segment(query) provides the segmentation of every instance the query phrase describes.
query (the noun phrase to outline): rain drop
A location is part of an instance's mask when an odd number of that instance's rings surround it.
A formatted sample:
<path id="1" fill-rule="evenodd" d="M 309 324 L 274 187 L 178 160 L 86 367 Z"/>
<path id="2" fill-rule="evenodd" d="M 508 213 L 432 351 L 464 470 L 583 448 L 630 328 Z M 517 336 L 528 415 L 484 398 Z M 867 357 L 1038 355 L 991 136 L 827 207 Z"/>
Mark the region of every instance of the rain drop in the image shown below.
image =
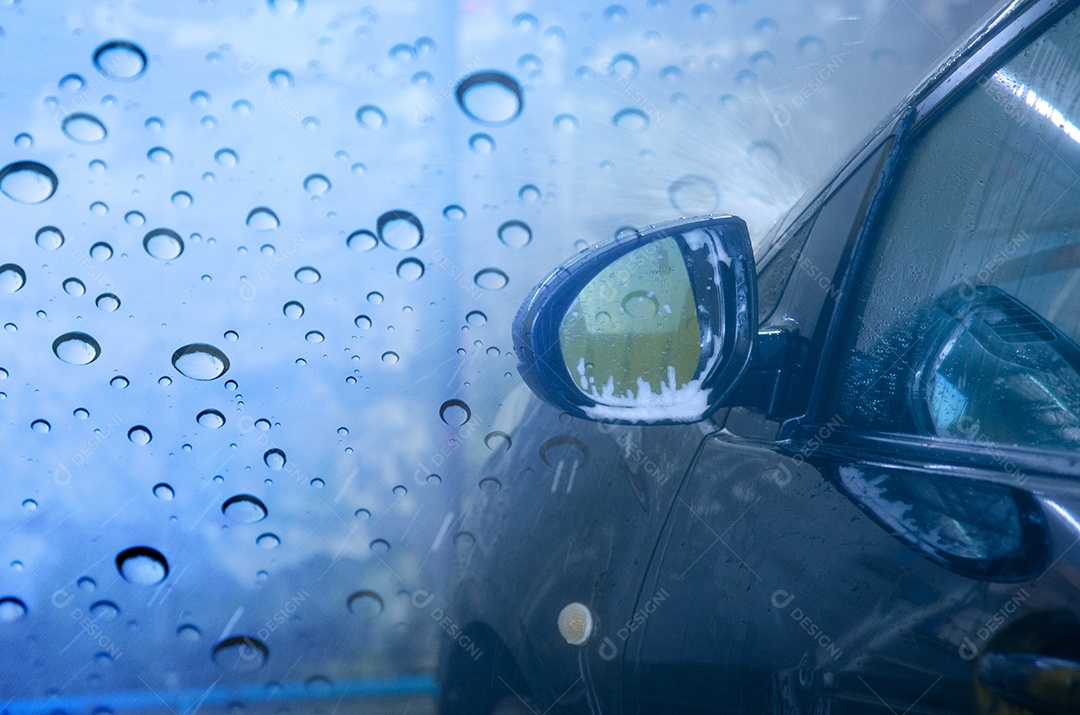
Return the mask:
<path id="1" fill-rule="evenodd" d="M 116 556 L 116 567 L 126 581 L 140 585 L 154 585 L 161 582 L 167 577 L 169 568 L 165 558 L 158 550 L 144 546 L 139 546 L 127 549 Z"/>
<path id="2" fill-rule="evenodd" d="M 74 365 L 85 365 L 91 363 L 99 357 L 101 350 L 100 346 L 96 340 L 88 334 L 80 332 L 68 332 L 55 339 L 52 346 L 54 354 L 64 362 Z"/>
<path id="3" fill-rule="evenodd" d="M 532 232 L 530 227 L 525 223 L 519 220 L 512 220 L 504 223 L 498 228 L 497 234 L 500 241 L 505 245 L 512 248 L 521 248 L 529 244 L 532 238 Z"/>
<path id="4" fill-rule="evenodd" d="M 61 124 L 62 131 L 71 139 L 79 143 L 90 144 L 101 142 L 107 137 L 107 130 L 101 121 L 92 115 L 85 113 L 74 113 L 66 117 Z"/>
<path id="5" fill-rule="evenodd" d="M 615 126 L 627 131 L 636 132 L 642 132 L 649 126 L 649 117 L 642 111 L 635 108 L 626 108 L 617 112 L 613 117 L 612 121 Z"/>
<path id="6" fill-rule="evenodd" d="M 472 415 L 471 410 L 465 402 L 459 399 L 451 399 L 444 402 L 441 406 L 439 411 L 440 419 L 449 426 L 454 427 L 458 427 L 462 426 L 468 422 Z"/>
<path id="7" fill-rule="evenodd" d="M 134 444 L 142 446 L 149 444 L 152 439 L 152 435 L 149 429 L 141 425 L 131 428 L 128 432 L 128 439 Z"/>
<path id="8" fill-rule="evenodd" d="M 145 71 L 147 63 L 147 57 L 144 51 L 134 43 L 120 40 L 114 40 L 103 44 L 96 49 L 93 55 L 93 62 L 103 76 L 115 79 L 126 80 L 135 80 Z"/>
<path id="9" fill-rule="evenodd" d="M 57 250 L 64 244 L 65 238 L 61 230 L 53 226 L 46 226 L 39 229 L 35 235 L 35 243 L 40 247 L 46 250 Z"/>
<path id="10" fill-rule="evenodd" d="M 254 672 L 263 666 L 268 658 L 269 652 L 265 644 L 256 638 L 249 636 L 233 636 L 217 642 L 212 651 L 212 660 L 221 668 L 230 672 Z"/>
<path id="11" fill-rule="evenodd" d="M 367 590 L 355 592 L 348 597 L 347 602 L 347 608 L 353 614 L 368 618 L 372 618 L 382 613 L 384 608 L 384 604 L 382 599 L 377 593 Z"/>
<path id="12" fill-rule="evenodd" d="M 456 93 L 457 102 L 465 114 L 471 119 L 481 124 L 492 126 L 498 126 L 510 123 L 521 114 L 523 107 L 523 91 L 519 83 L 507 74 L 495 71 L 482 71 L 465 77 L 457 86 Z"/>
<path id="13" fill-rule="evenodd" d="M 154 496 L 164 501 L 171 501 L 174 497 L 175 494 L 173 489 L 168 483 L 158 483 L 152 489 Z"/>
<path id="14" fill-rule="evenodd" d="M 117 310 L 121 304 L 120 300 L 115 294 L 109 293 L 104 293 L 95 298 L 95 305 L 100 309 L 106 312 L 113 312 Z"/>
<path id="15" fill-rule="evenodd" d="M 158 228 L 147 233 L 143 240 L 143 246 L 146 253 L 155 258 L 162 260 L 171 260 L 180 256 L 184 250 L 184 244 L 182 239 L 175 231 L 165 228 Z"/>
<path id="16" fill-rule="evenodd" d="M 323 196 L 331 187 L 331 183 L 323 174 L 311 174 L 303 181 L 303 189 L 314 196 Z"/>
<path id="17" fill-rule="evenodd" d="M 293 275 L 298 282 L 306 284 L 313 284 L 319 282 L 321 275 L 318 270 L 310 266 L 300 267 Z"/>
<path id="18" fill-rule="evenodd" d="M 256 544 L 265 549 L 273 549 L 280 545 L 280 541 L 279 537 L 272 533 L 265 533 L 260 535 L 256 539 Z"/>
<path id="19" fill-rule="evenodd" d="M 217 429 L 221 427 L 225 424 L 226 420 L 223 414 L 219 411 L 215 409 L 205 409 L 197 415 L 197 423 L 204 427 L 212 429 Z"/>
<path id="20" fill-rule="evenodd" d="M 261 231 L 268 231 L 273 230 L 279 227 L 280 221 L 274 211 L 265 207 L 258 207 L 251 210 L 247 216 L 246 223 L 250 228 Z"/>
<path id="21" fill-rule="evenodd" d="M 304 307 L 299 301 L 288 301 L 283 307 L 283 314 L 287 317 L 293 319 L 298 319 L 304 315 Z"/>
<path id="22" fill-rule="evenodd" d="M 97 242 L 92 245 L 89 252 L 91 257 L 95 260 L 102 262 L 109 260 L 113 254 L 113 249 L 108 243 L 102 242 Z"/>
<path id="23" fill-rule="evenodd" d="M 56 191 L 58 184 L 58 180 L 54 172 L 46 166 L 37 162 L 29 161 L 19 161 L 9 164 L 0 169 L 0 192 L 19 203 L 32 204 L 40 203 L 50 198 Z"/>
<path id="24" fill-rule="evenodd" d="M 346 241 L 347 247 L 353 250 L 361 252 L 369 251 L 377 246 L 378 240 L 374 233 L 364 229 L 355 231 L 349 235 Z"/>
<path id="25" fill-rule="evenodd" d="M 392 210 L 382 214 L 377 220 L 376 229 L 379 239 L 386 245 L 393 249 L 403 251 L 411 250 L 420 245 L 423 240 L 424 234 L 421 222 L 413 213 L 403 210 Z"/>
<path id="26" fill-rule="evenodd" d="M 710 213 L 718 208 L 720 197 L 718 187 L 713 180 L 705 176 L 693 174 L 684 176 L 674 181 L 668 188 L 668 197 L 673 207 L 685 214 L 692 215 Z"/>
<path id="27" fill-rule="evenodd" d="M 415 281 L 422 277 L 425 271 L 424 265 L 419 259 L 411 258 L 406 258 L 399 262 L 396 269 L 397 276 L 402 279 L 408 281 Z"/>
<path id="28" fill-rule="evenodd" d="M 0 599 L 0 622 L 12 622 L 24 617 L 27 612 L 27 607 L 23 601 L 14 597 L 9 596 Z"/>
<path id="29" fill-rule="evenodd" d="M 65 292 L 70 295 L 78 297 L 84 295 L 86 290 L 85 285 L 82 281 L 77 278 L 72 277 L 63 281 L 62 286 Z M 0 267 L 0 273 L 1 275 L 4 267 Z"/>
<path id="30" fill-rule="evenodd" d="M 266 518 L 268 511 L 264 503 L 255 496 L 248 494 L 239 494 L 226 499 L 221 508 L 222 513 L 234 522 L 241 523 L 255 523 Z"/>
<path id="31" fill-rule="evenodd" d="M 194 343 L 182 347 L 176 350 L 172 356 L 172 364 L 181 374 L 192 379 L 205 381 L 216 379 L 225 373 L 230 368 L 230 362 L 223 352 L 211 345 L 203 343 Z"/>
<path id="32" fill-rule="evenodd" d="M 0 292 L 9 293 L 13 293 L 19 290 L 25 285 L 26 277 L 24 270 L 16 264 L 9 263 L 0 266 Z"/>
<path id="33" fill-rule="evenodd" d="M 264 457 L 264 462 L 269 469 L 276 471 L 283 469 L 287 461 L 286 454 L 280 449 L 274 448 L 265 452 Z"/>
<path id="34" fill-rule="evenodd" d="M 359 108 L 356 113 L 357 122 L 366 129 L 373 130 L 383 129 L 387 122 L 387 118 L 385 114 L 379 107 L 372 105 L 364 105 Z"/>
<path id="35" fill-rule="evenodd" d="M 508 276 L 502 271 L 496 268 L 485 268 L 477 272 L 474 277 L 474 283 L 479 287 L 486 290 L 498 290 L 506 286 L 509 280 Z"/>

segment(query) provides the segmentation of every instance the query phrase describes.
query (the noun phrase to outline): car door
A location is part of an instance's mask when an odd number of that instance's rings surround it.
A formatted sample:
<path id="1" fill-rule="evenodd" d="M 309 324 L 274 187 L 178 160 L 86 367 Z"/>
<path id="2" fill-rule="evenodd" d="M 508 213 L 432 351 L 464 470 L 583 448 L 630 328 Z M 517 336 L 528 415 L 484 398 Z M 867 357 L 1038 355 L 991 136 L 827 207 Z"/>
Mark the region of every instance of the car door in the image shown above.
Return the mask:
<path id="1" fill-rule="evenodd" d="M 1080 548 L 1077 447 L 1080 406 L 1079 308 L 1080 226 L 1080 47 L 1077 11 L 1062 9 L 1037 22 L 1029 13 L 1027 37 L 985 48 L 991 62 L 972 75 L 970 63 L 928 90 L 882 175 L 887 188 L 842 222 L 843 185 L 819 210 L 779 305 L 762 331 L 784 331 L 792 357 L 783 364 L 771 399 L 731 410 L 724 429 L 700 451 L 658 548 L 638 604 L 645 617 L 633 640 L 632 677 L 641 712 L 1025 712 L 1076 712 L 1080 654 Z M 850 255 L 851 235 L 862 234 Z"/>

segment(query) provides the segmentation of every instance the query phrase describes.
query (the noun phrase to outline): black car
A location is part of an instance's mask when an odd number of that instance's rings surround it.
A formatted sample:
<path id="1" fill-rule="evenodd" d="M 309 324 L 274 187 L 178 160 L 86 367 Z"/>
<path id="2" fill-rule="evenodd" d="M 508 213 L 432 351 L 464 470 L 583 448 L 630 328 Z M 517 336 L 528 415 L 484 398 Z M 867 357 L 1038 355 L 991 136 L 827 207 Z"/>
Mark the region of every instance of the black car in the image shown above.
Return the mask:
<path id="1" fill-rule="evenodd" d="M 1080 713 L 1080 178 L 1080 3 L 1039 0 L 1010 3 L 965 43 L 860 145 L 820 191 L 808 194 L 753 251 L 745 224 L 735 216 L 700 216 L 621 234 L 570 259 L 533 290 L 514 322 L 514 348 L 527 386 L 504 401 L 505 423 L 516 425 L 513 447 L 487 465 L 485 475 L 502 486 L 470 496 L 460 525 L 474 546 L 462 555 L 442 622 L 449 633 L 440 665 L 441 712 L 743 713 Z"/>

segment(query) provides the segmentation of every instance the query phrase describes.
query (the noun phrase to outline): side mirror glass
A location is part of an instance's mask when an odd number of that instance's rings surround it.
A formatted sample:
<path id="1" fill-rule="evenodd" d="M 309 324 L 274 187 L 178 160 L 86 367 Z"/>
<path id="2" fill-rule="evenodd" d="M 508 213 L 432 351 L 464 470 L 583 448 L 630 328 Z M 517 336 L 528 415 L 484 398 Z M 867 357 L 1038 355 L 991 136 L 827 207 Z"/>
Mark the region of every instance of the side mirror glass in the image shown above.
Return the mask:
<path id="1" fill-rule="evenodd" d="M 530 293 L 514 321 L 514 343 L 522 377 L 538 397 L 576 416 L 610 422 L 664 424 L 700 421 L 720 406 L 746 368 L 756 332 L 756 316 L 753 255 L 745 222 L 734 216 L 709 216 L 662 224 L 594 246 L 561 265 Z"/>

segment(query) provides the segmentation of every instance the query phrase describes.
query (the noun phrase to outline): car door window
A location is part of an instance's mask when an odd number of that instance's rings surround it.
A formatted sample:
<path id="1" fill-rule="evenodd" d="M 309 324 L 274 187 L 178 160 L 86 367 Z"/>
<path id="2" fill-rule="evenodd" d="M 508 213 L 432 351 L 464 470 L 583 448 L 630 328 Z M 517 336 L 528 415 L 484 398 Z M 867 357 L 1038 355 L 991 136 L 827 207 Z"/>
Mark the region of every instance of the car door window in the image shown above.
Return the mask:
<path id="1" fill-rule="evenodd" d="M 839 418 L 848 426 L 976 441 L 1067 449 L 1080 445 L 1080 244 L 1080 13 L 1073 10 L 1001 67 L 988 73 L 916 137 L 889 200 L 882 223 L 859 273 L 852 314 L 839 341 L 839 360 L 832 369 L 822 414 Z"/>

